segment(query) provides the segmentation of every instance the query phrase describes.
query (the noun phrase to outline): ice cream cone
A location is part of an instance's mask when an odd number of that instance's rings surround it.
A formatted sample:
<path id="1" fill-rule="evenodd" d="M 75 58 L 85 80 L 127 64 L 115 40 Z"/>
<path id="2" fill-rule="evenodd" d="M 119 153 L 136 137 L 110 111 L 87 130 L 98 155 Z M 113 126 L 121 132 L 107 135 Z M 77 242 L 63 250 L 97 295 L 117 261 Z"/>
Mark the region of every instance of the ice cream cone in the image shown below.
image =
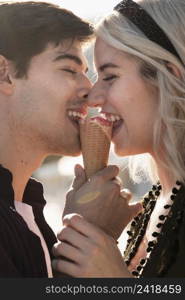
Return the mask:
<path id="1" fill-rule="evenodd" d="M 80 136 L 82 152 L 83 159 L 85 171 L 87 178 L 91 177 L 93 174 L 107 166 L 109 154 L 111 138 L 112 130 L 112 123 L 101 116 L 96 114 L 95 116 L 90 113 L 85 120 L 80 121 Z"/>

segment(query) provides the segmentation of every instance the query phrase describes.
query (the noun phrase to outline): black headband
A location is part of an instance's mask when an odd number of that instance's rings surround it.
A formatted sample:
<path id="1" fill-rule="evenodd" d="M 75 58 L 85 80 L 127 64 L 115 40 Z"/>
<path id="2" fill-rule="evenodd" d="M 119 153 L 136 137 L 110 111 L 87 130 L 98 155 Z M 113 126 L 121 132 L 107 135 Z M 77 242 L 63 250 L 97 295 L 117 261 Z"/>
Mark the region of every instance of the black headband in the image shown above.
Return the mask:
<path id="1" fill-rule="evenodd" d="M 137 3 L 131 0 L 124 0 L 119 3 L 119 4 L 115 6 L 114 10 L 118 11 L 120 13 L 127 18 L 141 30 L 145 35 L 150 40 L 154 42 L 162 47 L 167 50 L 174 55 L 182 62 L 180 57 L 175 48 L 165 33 L 158 25 L 150 15 Z"/>

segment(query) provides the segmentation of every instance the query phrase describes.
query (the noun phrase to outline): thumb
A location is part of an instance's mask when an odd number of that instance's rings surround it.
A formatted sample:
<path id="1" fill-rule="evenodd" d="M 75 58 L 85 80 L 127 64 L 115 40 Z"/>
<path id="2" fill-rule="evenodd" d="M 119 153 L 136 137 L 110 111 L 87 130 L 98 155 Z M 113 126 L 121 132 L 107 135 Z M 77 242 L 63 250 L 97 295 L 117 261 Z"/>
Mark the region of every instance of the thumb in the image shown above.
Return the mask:
<path id="1" fill-rule="evenodd" d="M 75 176 L 75 177 L 72 184 L 72 188 L 76 190 L 78 190 L 86 181 L 86 177 L 85 172 L 81 165 L 77 164 L 76 166 L 75 164 L 75 170 L 74 168 Z"/>
<path id="2" fill-rule="evenodd" d="M 137 204 L 133 204 L 129 205 L 129 208 L 131 219 L 135 217 L 137 215 L 142 211 L 143 207 L 141 203 L 135 203 Z"/>
<path id="3" fill-rule="evenodd" d="M 131 200 L 132 196 L 132 193 L 130 192 L 131 191 L 125 188 L 123 189 L 122 189 L 120 193 L 123 198 L 127 201 L 127 203 Z"/>

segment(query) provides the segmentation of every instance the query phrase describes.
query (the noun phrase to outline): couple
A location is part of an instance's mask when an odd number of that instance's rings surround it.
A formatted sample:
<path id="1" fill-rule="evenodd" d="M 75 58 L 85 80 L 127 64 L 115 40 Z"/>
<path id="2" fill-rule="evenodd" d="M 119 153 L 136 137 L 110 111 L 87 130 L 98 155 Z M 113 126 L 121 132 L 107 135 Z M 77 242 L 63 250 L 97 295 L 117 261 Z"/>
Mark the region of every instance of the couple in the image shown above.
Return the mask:
<path id="1" fill-rule="evenodd" d="M 139 1 L 123 0 L 114 9 L 112 13 L 93 29 L 90 25 L 68 11 L 47 3 L 33 2 L 1 4 L 0 9 L 0 92 L 1 106 L 0 163 L 0 277 L 52 277 L 61 272 L 73 277 L 185 277 L 183 265 L 185 258 L 185 222 L 184 218 L 185 204 L 185 192 L 184 188 L 185 174 L 185 85 L 185 46 L 185 9 L 184 0 L 143 0 Z M 86 113 L 87 106 L 98 107 L 109 117 L 118 116 L 120 120 L 114 123 L 112 140 L 116 154 L 130 157 L 130 174 L 134 180 L 138 180 L 140 168 L 144 169 L 154 184 L 142 202 L 131 206 L 128 203 L 131 194 L 121 191 L 119 182 L 115 179 L 119 171 L 116 166 L 109 166 L 96 174 L 86 183 L 83 167 L 77 165 L 75 169 L 75 178 L 71 190 L 68 194 L 63 219 L 64 227 L 56 238 L 43 216 L 44 201 L 42 185 L 30 177 L 34 170 L 38 168 L 47 155 L 56 154 L 76 156 L 80 154 L 79 127 L 71 112 Z M 82 51 L 85 44 L 91 42 L 95 35 L 94 61 L 98 75 L 97 82 L 92 86 L 86 74 L 88 66 Z M 125 227 L 131 220 L 127 244 L 124 255 L 120 253 L 116 241 Z M 92 202 L 79 206 L 78 200 L 86 194 L 95 190 L 99 192 L 99 196 Z M 145 164 L 140 165 L 137 155 L 145 153 Z"/>

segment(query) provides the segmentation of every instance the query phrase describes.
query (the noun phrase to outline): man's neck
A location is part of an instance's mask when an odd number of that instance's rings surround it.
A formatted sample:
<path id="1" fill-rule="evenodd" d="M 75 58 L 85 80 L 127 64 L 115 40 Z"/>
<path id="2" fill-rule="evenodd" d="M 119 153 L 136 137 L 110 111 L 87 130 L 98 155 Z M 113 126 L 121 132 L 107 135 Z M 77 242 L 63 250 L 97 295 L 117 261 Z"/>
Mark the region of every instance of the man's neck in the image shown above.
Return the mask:
<path id="1" fill-rule="evenodd" d="M 23 196 L 26 185 L 29 179 L 35 170 L 40 166 L 42 162 L 45 157 L 42 153 L 38 151 L 34 144 L 32 147 L 30 144 L 23 145 L 23 143 L 17 143 L 9 139 L 10 140 L 4 140 L 4 142 L 0 141 L 0 164 L 7 169 L 12 173 L 13 179 L 12 185 L 14 190 L 14 199 L 17 201 L 22 201 Z"/>
<path id="2" fill-rule="evenodd" d="M 12 165 L 8 168 L 11 172 L 13 176 L 13 180 L 12 184 L 14 192 L 14 199 L 17 201 L 22 201 L 24 192 L 26 186 L 28 181 L 33 173 L 41 164 L 42 160 L 37 161 L 33 159 L 32 160 L 26 161 L 23 160 L 19 161 L 13 166 Z"/>

